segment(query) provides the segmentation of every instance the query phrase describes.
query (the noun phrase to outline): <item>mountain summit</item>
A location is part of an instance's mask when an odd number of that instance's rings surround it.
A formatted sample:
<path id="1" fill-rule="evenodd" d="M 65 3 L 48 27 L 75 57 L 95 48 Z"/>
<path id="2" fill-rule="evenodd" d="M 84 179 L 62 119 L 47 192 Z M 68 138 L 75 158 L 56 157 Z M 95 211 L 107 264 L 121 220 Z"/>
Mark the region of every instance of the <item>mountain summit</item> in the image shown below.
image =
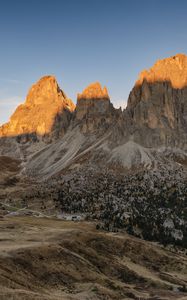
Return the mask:
<path id="1" fill-rule="evenodd" d="M 109 97 L 108 92 L 106 87 L 105 86 L 102 90 L 101 84 L 98 82 L 96 82 L 91 84 L 80 94 L 78 94 L 78 101 L 82 99 L 88 99 L 86 100 L 95 99 L 104 99 L 109 100 Z"/>
<path id="2" fill-rule="evenodd" d="M 63 122 L 61 122 L 62 132 L 66 126 L 67 128 L 67 118 L 73 111 L 75 107 L 73 103 L 65 94 L 59 87 L 57 82 L 54 76 L 43 76 L 37 83 L 33 85 L 29 91 L 26 99 L 24 103 L 18 106 L 15 112 L 11 117 L 9 122 L 0 128 L 0 136 L 12 136 L 28 134 L 32 134 L 34 133 L 41 136 L 51 133 L 54 129 L 56 120 L 60 118 L 63 113 Z"/>
<path id="3" fill-rule="evenodd" d="M 112 114 L 115 114 L 115 110 L 111 102 L 110 103 L 110 98 L 106 87 L 102 88 L 99 82 L 90 84 L 80 95 L 79 93 L 77 97 L 76 116 L 76 120 L 81 121 L 81 129 L 85 132 L 90 131 L 88 132 L 100 131 L 104 130 L 108 127 L 112 120 Z"/>

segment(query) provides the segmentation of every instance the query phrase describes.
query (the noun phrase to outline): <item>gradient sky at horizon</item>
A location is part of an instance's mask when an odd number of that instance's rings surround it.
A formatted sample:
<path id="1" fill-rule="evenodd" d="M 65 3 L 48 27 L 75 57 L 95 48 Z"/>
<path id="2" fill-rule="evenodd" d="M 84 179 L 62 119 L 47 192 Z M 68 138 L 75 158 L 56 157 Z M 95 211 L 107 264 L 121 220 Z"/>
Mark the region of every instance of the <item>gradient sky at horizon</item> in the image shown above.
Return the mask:
<path id="1" fill-rule="evenodd" d="M 116 106 L 125 106 L 130 91 L 141 70 L 151 67 L 156 60 L 180 53 L 187 53 L 187 36 L 186 32 L 187 24 L 186 12 L 187 8 L 187 1 L 183 0 L 174 1 L 170 0 L 97 0 L 91 1 L 87 0 L 49 0 L 2 0 L 0 8 L 0 61 L 0 124 L 6 122 L 17 105 L 23 102 L 31 85 L 44 75 L 51 74 L 56 76 L 60 86 L 71 99 L 76 103 L 76 94 L 81 91 L 91 82 L 99 81 L 108 88 L 112 103 Z"/>

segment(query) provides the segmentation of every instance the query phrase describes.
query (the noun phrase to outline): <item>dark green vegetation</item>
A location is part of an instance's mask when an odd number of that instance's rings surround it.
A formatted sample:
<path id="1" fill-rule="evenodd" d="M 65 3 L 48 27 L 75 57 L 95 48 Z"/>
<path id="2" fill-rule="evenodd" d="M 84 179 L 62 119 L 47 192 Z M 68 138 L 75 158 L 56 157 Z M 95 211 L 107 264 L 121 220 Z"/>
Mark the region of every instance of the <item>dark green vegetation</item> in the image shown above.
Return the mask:
<path id="1" fill-rule="evenodd" d="M 117 177 L 110 173 L 97 173 L 90 171 L 73 172 L 70 176 L 61 176 L 51 179 L 38 187 L 36 191 L 27 196 L 27 200 L 34 197 L 42 199 L 44 207 L 48 198 L 52 199 L 55 203 L 57 209 L 61 210 L 62 213 L 79 214 L 83 214 L 86 219 L 93 220 L 98 220 L 97 229 L 104 229 L 108 231 L 116 231 L 120 229 L 124 229 L 129 233 L 138 237 L 154 241 L 158 241 L 165 245 L 170 243 L 187 248 L 187 183 L 185 178 L 183 172 L 179 169 L 156 171 L 150 170 L 146 170 L 136 173 Z"/>

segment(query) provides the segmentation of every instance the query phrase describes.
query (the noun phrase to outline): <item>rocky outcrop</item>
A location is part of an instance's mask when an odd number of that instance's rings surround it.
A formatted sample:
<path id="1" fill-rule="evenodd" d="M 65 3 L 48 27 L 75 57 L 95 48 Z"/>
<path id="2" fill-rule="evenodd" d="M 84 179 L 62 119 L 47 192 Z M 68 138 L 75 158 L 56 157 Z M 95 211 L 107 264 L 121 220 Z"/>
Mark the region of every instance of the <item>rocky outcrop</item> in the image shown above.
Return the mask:
<path id="1" fill-rule="evenodd" d="M 27 96 L 25 103 L 19 105 L 15 112 L 11 117 L 9 122 L 0 128 L 0 137 L 9 137 L 23 135 L 23 136 L 36 134 L 38 136 L 45 136 L 47 135 L 60 136 L 64 134 L 69 124 L 70 120 L 71 114 L 74 110 L 74 105 L 70 99 L 68 99 L 64 92 L 60 89 L 56 80 L 54 76 L 45 76 L 32 86 Z"/>
<path id="2" fill-rule="evenodd" d="M 80 124 L 81 129 L 83 133 L 90 132 L 106 130 L 112 123 L 116 115 L 116 111 L 110 101 L 110 100 L 106 86 L 102 89 L 101 84 L 97 82 L 91 84 L 84 90 L 82 94 L 78 94 L 77 100 L 77 104 L 75 114 L 76 121 Z"/>
<path id="3" fill-rule="evenodd" d="M 180 54 L 163 60 L 159 60 L 150 70 L 142 72 L 139 78 L 129 96 L 127 107 L 126 111 L 124 113 L 126 117 L 127 126 L 131 139 L 145 146 L 152 147 L 163 145 L 166 146 L 174 146 L 182 148 L 187 148 L 187 56 Z"/>

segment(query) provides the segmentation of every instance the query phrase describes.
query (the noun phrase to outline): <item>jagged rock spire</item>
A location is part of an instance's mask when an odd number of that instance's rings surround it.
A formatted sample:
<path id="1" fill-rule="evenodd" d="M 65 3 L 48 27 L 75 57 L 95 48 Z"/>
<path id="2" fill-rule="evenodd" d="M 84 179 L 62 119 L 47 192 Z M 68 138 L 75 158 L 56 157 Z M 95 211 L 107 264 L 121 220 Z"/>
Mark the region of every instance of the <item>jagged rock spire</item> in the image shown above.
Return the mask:
<path id="1" fill-rule="evenodd" d="M 98 82 L 96 82 L 91 84 L 80 94 L 78 94 L 77 98 L 78 100 L 83 99 L 87 100 L 90 99 L 104 99 L 108 100 L 110 99 L 108 93 L 108 92 L 106 87 L 102 88 L 100 83 Z"/>

